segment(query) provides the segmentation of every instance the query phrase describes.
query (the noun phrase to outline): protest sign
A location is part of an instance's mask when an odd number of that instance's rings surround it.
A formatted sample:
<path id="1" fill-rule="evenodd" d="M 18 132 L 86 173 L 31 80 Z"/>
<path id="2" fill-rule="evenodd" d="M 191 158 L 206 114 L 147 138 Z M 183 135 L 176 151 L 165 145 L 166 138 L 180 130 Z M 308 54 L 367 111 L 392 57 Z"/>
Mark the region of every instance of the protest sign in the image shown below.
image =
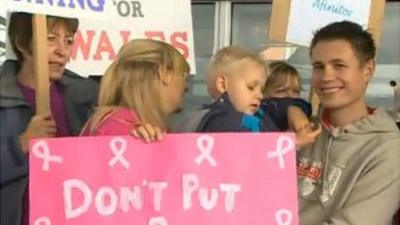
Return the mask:
<path id="1" fill-rule="evenodd" d="M 191 67 L 191 75 L 196 73 L 194 45 L 192 22 L 191 5 L 190 0 L 179 0 L 169 1 L 149 0 L 129 1 L 125 0 L 105 1 L 71 1 L 68 5 L 66 0 L 54 1 L 49 7 L 55 7 L 62 4 L 57 10 L 50 11 L 50 15 L 65 16 L 78 18 L 80 22 L 78 30 L 75 36 L 75 44 L 67 68 L 72 70 L 83 76 L 96 75 L 103 75 L 106 69 L 116 57 L 121 46 L 130 40 L 136 38 L 146 38 L 164 41 L 172 45 L 182 53 L 189 63 Z M 83 6 L 86 11 L 91 10 L 89 6 L 100 5 L 102 4 L 110 10 L 105 11 L 99 18 L 77 8 Z M 7 48 L 7 58 L 14 58 L 11 48 Z M 36 1 L 36 5 L 44 6 L 51 4 L 41 1 Z M 20 1 L 26 4 L 34 4 L 35 1 Z M 27 7 L 25 12 L 32 8 Z M 2 41 L 0 32 L 0 34 L 0 44 Z M 36 12 L 38 11 L 32 10 L 29 12 Z M 11 9 L 17 8 L 17 5 Z"/>
<path id="2" fill-rule="evenodd" d="M 288 42 L 305 46 L 309 46 L 313 33 L 318 29 L 332 22 L 346 20 L 354 22 L 359 24 L 365 28 L 369 28 L 373 35 L 376 43 L 379 43 L 379 38 L 381 29 L 380 25 L 384 15 L 384 10 L 385 0 L 354 0 L 350 1 L 346 0 L 282 0 L 280 1 L 274 1 L 271 15 L 269 35 L 269 39 L 275 41 Z"/>
<path id="3" fill-rule="evenodd" d="M 292 133 L 277 133 L 263 134 L 190 134 L 166 135 L 163 141 L 149 144 L 128 136 L 116 137 L 92 137 L 35 140 L 31 143 L 30 156 L 30 223 L 36 225 L 67 225 L 90 224 L 102 225 L 117 224 L 159 224 L 190 225 L 211 224 L 240 225 L 246 224 L 259 225 L 298 225 L 297 210 L 295 147 Z"/>
<path id="4" fill-rule="evenodd" d="M 80 20 L 80 27 L 76 35 L 75 44 L 68 68 L 84 76 L 93 75 L 103 75 L 106 69 L 116 57 L 121 46 L 130 40 L 136 38 L 146 38 L 164 41 L 172 45 L 180 51 L 190 64 L 191 68 L 191 75 L 196 73 L 192 23 L 191 4 L 189 0 L 182 0 L 166 1 L 152 0 L 130 1 L 121 0 L 115 2 L 114 6 L 115 16 L 106 21 Z"/>
<path id="5" fill-rule="evenodd" d="M 54 15 L 52 16 L 71 17 L 104 20 L 113 16 L 114 14 L 112 8 L 112 1 L 100 0 L 2 0 L 2 6 L 10 11 L 14 11 L 27 12 L 37 14 Z"/>

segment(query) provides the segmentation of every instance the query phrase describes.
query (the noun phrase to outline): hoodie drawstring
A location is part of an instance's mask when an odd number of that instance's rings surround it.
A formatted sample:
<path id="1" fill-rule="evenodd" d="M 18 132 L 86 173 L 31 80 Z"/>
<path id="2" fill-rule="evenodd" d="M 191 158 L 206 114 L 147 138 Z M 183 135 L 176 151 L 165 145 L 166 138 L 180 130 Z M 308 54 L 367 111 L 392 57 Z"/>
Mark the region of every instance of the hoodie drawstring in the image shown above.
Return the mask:
<path id="1" fill-rule="evenodd" d="M 322 180 L 322 193 L 320 197 L 320 200 L 323 202 L 327 201 L 329 198 L 329 194 L 326 188 L 326 179 L 327 177 L 330 154 L 331 145 L 333 140 L 333 138 L 330 134 L 329 138 L 327 148 L 325 148 L 325 158 L 324 169 Z"/>

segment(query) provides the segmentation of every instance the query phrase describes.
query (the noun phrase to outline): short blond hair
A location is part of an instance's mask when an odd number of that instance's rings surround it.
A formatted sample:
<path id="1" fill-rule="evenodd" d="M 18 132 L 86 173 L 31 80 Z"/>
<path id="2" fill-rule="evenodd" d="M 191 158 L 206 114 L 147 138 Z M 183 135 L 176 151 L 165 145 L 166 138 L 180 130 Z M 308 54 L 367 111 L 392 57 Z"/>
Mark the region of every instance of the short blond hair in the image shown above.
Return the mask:
<path id="1" fill-rule="evenodd" d="M 237 46 L 229 46 L 221 49 L 215 54 L 209 66 L 207 77 L 207 89 L 210 96 L 214 99 L 219 98 L 220 94 L 217 89 L 216 84 L 217 77 L 222 74 L 229 76 L 233 74 L 237 71 L 237 66 L 245 62 L 251 62 L 261 66 L 266 69 L 264 61 L 257 55 Z"/>
<path id="2" fill-rule="evenodd" d="M 119 52 L 117 57 L 108 68 L 102 78 L 99 95 L 97 112 L 95 113 L 91 122 L 91 132 L 95 129 L 96 125 L 109 110 L 116 107 L 124 107 L 132 109 L 137 113 L 141 121 L 157 126 L 165 130 L 167 129 L 166 120 L 167 115 L 162 112 L 160 98 L 160 91 L 157 87 L 157 82 L 160 78 L 159 71 L 171 71 L 175 76 L 186 73 L 189 73 L 190 69 L 189 65 L 180 52 L 172 46 L 164 42 L 146 39 L 137 39 L 129 42 L 122 47 Z"/>
<path id="3" fill-rule="evenodd" d="M 268 68 L 269 66 L 269 73 L 268 78 L 265 85 L 264 92 L 264 97 L 268 97 L 275 89 L 284 85 L 285 85 L 288 80 L 293 81 L 298 84 L 300 90 L 298 91 L 301 91 L 301 82 L 300 75 L 296 68 L 289 64 L 283 61 L 274 61 L 270 63 L 269 62 Z"/>

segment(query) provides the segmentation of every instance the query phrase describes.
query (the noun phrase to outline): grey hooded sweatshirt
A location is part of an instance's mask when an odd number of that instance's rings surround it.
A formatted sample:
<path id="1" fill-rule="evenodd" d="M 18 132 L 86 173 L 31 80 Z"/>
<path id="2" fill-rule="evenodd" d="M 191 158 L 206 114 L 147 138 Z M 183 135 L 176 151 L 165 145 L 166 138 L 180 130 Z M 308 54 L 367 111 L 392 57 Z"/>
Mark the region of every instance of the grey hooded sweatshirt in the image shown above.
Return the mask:
<path id="1" fill-rule="evenodd" d="M 298 164 L 300 225 L 390 225 L 394 214 L 400 205 L 400 133 L 393 120 L 385 111 L 379 110 L 358 121 L 339 128 L 329 129 L 325 128 L 313 146 L 298 153 Z"/>

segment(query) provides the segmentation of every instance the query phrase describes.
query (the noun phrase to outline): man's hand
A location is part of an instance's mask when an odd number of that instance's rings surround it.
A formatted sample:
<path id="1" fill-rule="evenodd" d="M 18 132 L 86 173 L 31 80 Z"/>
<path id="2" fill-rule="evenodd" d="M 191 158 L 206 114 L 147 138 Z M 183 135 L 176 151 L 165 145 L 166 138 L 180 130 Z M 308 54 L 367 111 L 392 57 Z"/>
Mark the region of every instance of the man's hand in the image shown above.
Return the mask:
<path id="1" fill-rule="evenodd" d="M 297 148 L 301 148 L 300 149 L 315 142 L 315 141 L 322 131 L 322 127 L 321 124 L 317 123 L 309 123 L 309 124 L 302 128 L 296 131 L 296 137 L 297 141 L 296 144 Z"/>

